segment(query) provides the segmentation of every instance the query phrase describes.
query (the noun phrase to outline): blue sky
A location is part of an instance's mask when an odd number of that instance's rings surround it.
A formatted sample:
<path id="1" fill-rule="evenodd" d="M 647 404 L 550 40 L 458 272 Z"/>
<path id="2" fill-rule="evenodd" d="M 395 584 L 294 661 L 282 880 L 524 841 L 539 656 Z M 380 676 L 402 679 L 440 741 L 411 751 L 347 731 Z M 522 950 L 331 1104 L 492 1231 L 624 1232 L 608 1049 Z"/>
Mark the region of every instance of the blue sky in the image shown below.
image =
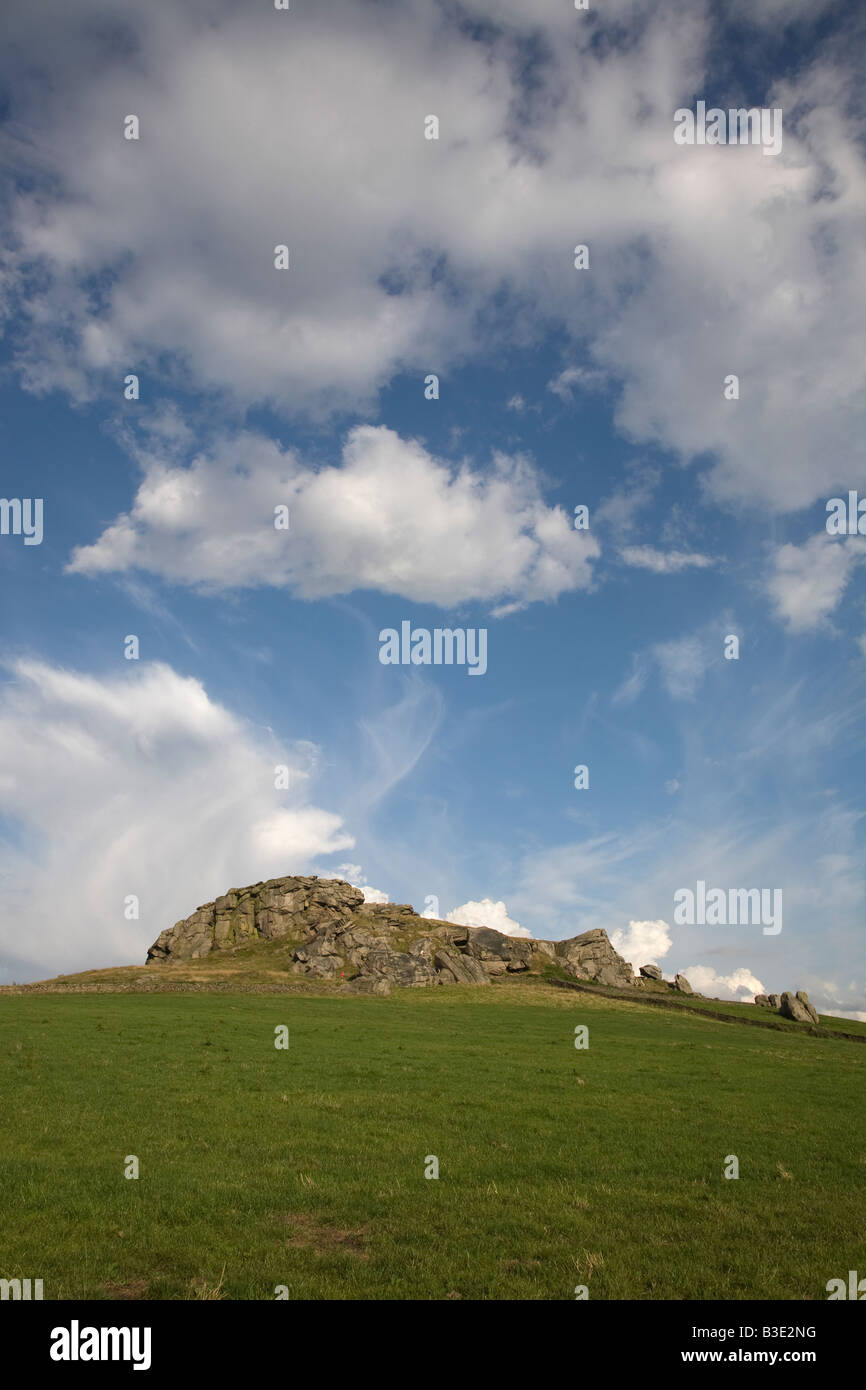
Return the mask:
<path id="1" fill-rule="evenodd" d="M 0 978 L 7 981 L 139 959 L 162 929 L 229 887 L 293 871 L 348 876 L 394 901 L 426 905 L 555 938 L 603 925 L 635 966 L 652 959 L 713 995 L 806 987 L 821 1009 L 866 1015 L 862 785 L 866 634 L 860 538 L 827 535 L 826 500 L 866 486 L 863 466 L 864 122 L 855 91 L 863 23 L 848 6 L 646 6 L 618 1 L 581 15 L 562 6 L 354 4 L 239 15 L 225 4 L 65 7 L 43 1 L 15 19 L 4 89 L 4 351 L 0 403 L 5 498 L 44 498 L 43 544 L 0 536 L 4 670 L 0 709 Z M 681 148 L 672 141 L 673 111 L 702 99 L 781 108 L 785 142 L 777 158 L 752 147 Z M 783 891 L 784 927 L 675 925 L 673 893 L 696 884 Z M 488 668 L 381 665 L 379 631 L 412 626 L 487 629 Z M 273 505 L 290 504 L 289 533 L 274 532 Z M 140 115 L 140 140 L 122 139 L 126 113 Z M 273 269 L 273 247 L 290 244 L 290 270 Z M 590 246 L 590 269 L 574 270 L 575 244 Z M 140 400 L 123 399 L 127 373 L 140 376 Z M 440 140 L 424 141 L 427 113 L 440 116 Z M 724 399 L 726 374 L 739 375 L 740 399 Z M 591 509 L 587 532 L 571 524 L 579 503 Z M 575 765 L 589 766 L 589 789 L 574 789 Z M 290 767 L 289 790 L 274 787 L 275 766 Z M 138 661 L 123 658 L 127 634 L 140 641 Z M 429 372 L 439 375 L 439 400 L 424 397 Z M 739 660 L 723 657 L 728 635 L 739 637 Z"/>

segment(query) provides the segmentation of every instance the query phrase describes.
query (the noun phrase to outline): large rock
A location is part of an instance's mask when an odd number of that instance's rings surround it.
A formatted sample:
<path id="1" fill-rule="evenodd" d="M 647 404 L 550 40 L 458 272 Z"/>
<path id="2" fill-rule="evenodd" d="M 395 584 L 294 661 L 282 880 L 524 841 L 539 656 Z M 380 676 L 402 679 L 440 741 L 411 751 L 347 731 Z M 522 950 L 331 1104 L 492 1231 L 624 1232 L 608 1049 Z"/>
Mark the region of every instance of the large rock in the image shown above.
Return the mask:
<path id="1" fill-rule="evenodd" d="M 298 935 L 310 940 L 326 925 L 351 922 L 351 913 L 364 902 L 363 891 L 340 880 L 322 880 L 315 876 L 281 878 L 234 890 L 199 908 L 188 918 L 163 931 L 148 952 L 147 961 L 200 959 L 216 949 L 225 949 L 260 939 L 274 939 Z"/>
<path id="2" fill-rule="evenodd" d="M 771 1003 L 770 997 L 764 994 L 757 994 L 754 999 L 754 1004 L 758 1006 L 771 1008 L 774 1007 Z"/>
<path id="3" fill-rule="evenodd" d="M 810 1002 L 808 995 L 805 991 L 797 991 L 796 996 L 797 1000 L 809 1015 L 813 1023 L 818 1024 L 820 1021 L 818 1012 Z"/>
<path id="4" fill-rule="evenodd" d="M 694 992 L 687 978 L 681 974 L 676 973 L 674 982 L 675 988 L 681 992 L 691 995 Z"/>
<path id="5" fill-rule="evenodd" d="M 524 971 L 530 968 L 532 957 L 531 943 L 529 938 L 507 936 L 493 929 L 484 927 L 476 928 L 468 928 L 468 939 L 466 949 L 469 956 L 483 963 L 488 973 L 497 974 L 508 972 L 515 973 Z"/>
<path id="6" fill-rule="evenodd" d="M 634 976 L 630 965 L 616 952 L 603 929 L 593 929 L 575 937 L 555 943 L 556 955 L 558 961 L 568 973 L 581 980 L 592 980 L 615 987 L 631 987 L 634 982 Z"/>
<path id="7" fill-rule="evenodd" d="M 663 975 L 660 967 L 654 964 L 647 964 L 640 967 L 639 972 L 641 977 L 659 982 L 663 980 Z"/>
<path id="8" fill-rule="evenodd" d="M 229 891 L 160 934 L 148 953 L 148 963 L 196 960 L 221 951 L 229 952 L 257 941 L 285 942 L 277 957 L 292 975 L 334 982 L 351 994 L 384 994 L 393 985 L 407 988 L 458 983 L 487 984 L 495 977 L 540 972 L 553 963 L 575 978 L 618 987 L 635 983 L 630 966 L 616 953 L 603 929 L 596 929 L 565 941 L 554 942 L 509 936 L 487 927 L 471 927 L 419 917 L 409 904 L 366 904 L 362 891 L 343 881 L 300 876 L 277 879 Z"/>
<path id="9" fill-rule="evenodd" d="M 779 1011 L 781 1004 L 781 997 L 779 994 L 771 993 L 768 997 L 770 1005 L 773 1009 Z"/>
<path id="10" fill-rule="evenodd" d="M 786 991 L 781 996 L 780 1013 L 785 1017 L 802 1023 L 814 1023 L 818 1021 L 818 1016 L 808 1000 L 808 996 L 804 996 L 802 991 L 795 995 Z"/>

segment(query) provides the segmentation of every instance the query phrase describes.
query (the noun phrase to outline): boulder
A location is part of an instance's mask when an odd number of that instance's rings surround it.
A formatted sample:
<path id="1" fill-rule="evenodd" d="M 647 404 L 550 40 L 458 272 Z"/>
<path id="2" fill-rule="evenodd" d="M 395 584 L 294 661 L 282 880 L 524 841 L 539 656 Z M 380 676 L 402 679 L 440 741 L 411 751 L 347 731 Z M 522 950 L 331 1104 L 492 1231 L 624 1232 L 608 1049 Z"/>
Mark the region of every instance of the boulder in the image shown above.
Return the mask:
<path id="1" fill-rule="evenodd" d="M 797 991 L 796 998 L 809 1015 L 813 1023 L 817 1024 L 820 1022 L 819 1015 L 810 1001 L 808 995 L 805 991 Z"/>
<path id="2" fill-rule="evenodd" d="M 663 975 L 661 969 L 656 965 L 650 963 L 640 967 L 639 975 L 649 980 L 659 981 L 663 981 Z"/>
<path id="3" fill-rule="evenodd" d="M 495 974 L 522 972 L 531 966 L 532 952 L 530 939 L 508 936 L 493 929 L 482 927 L 476 928 L 468 928 L 467 952 L 470 957 L 483 963 L 488 973 Z"/>
<path id="4" fill-rule="evenodd" d="M 687 978 L 678 972 L 675 976 L 674 985 L 677 990 L 689 995 L 693 994 L 692 988 Z"/>
<path id="5" fill-rule="evenodd" d="M 604 929 L 593 929 L 575 937 L 555 943 L 557 960 L 569 974 L 580 980 L 594 980 L 606 985 L 617 987 L 631 987 L 634 978 L 631 966 L 620 957 L 611 944 Z"/>
<path id="6" fill-rule="evenodd" d="M 779 994 L 771 993 L 768 997 L 770 1005 L 772 1008 L 778 1011 L 781 1005 L 781 997 Z"/>
<path id="7" fill-rule="evenodd" d="M 390 994 L 391 988 L 389 981 L 383 978 L 376 978 L 372 976 L 359 976 L 344 983 L 341 987 L 341 993 L 381 996 L 386 996 Z"/>
<path id="8" fill-rule="evenodd" d="M 780 1013 L 785 1017 L 796 1021 L 810 1024 L 817 1021 L 817 1016 L 811 1006 L 807 1006 L 801 1000 L 799 996 L 786 991 L 781 996 Z"/>
<path id="9" fill-rule="evenodd" d="M 442 982 L 450 982 L 472 984 L 489 984 L 489 977 L 482 963 L 469 956 L 456 951 L 439 948 L 434 952 L 434 964 L 442 977 L 451 976 L 450 981 L 444 978 Z"/>
<path id="10" fill-rule="evenodd" d="M 763 1007 L 773 1007 L 769 997 L 764 994 L 757 994 L 754 999 L 754 1004 Z"/>

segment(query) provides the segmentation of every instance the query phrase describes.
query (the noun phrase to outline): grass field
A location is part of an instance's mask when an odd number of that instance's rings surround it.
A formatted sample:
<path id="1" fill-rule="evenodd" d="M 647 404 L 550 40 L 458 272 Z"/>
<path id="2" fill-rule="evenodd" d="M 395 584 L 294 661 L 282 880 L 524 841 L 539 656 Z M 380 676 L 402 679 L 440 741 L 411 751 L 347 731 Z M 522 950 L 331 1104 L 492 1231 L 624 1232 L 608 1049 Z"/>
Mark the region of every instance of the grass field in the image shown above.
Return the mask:
<path id="1" fill-rule="evenodd" d="M 20 994 L 0 998 L 1 1192 L 0 1277 L 43 1278 L 45 1298 L 271 1298 L 281 1284 L 293 1299 L 571 1299 L 579 1283 L 596 1299 L 770 1298 L 826 1299 L 826 1280 L 866 1266 L 866 1046 L 792 1030 L 765 1030 L 523 982 L 501 985 L 397 992 L 387 999 L 236 994 Z M 723 1179 L 726 1155 L 739 1157 L 739 1180 Z M 576 1024 L 589 1026 L 589 1049 L 574 1048 Z M 290 1049 L 275 1049 L 274 1028 L 289 1027 Z M 139 1158 L 139 1179 L 124 1178 L 126 1155 Z M 439 1180 L 424 1179 L 426 1156 L 439 1159 Z"/>

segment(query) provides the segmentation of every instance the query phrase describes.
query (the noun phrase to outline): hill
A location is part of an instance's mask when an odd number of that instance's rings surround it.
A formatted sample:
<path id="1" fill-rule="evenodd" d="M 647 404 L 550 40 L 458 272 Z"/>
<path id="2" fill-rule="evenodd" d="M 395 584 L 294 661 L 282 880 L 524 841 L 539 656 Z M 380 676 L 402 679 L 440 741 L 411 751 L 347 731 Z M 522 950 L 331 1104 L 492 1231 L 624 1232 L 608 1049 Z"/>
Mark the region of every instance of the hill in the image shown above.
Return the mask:
<path id="1" fill-rule="evenodd" d="M 0 1009 L 0 1158 L 4 1171 L 3 1276 L 43 1277 L 46 1298 L 154 1299 L 273 1299 L 281 1289 L 291 1298 L 572 1300 L 583 1285 L 592 1299 L 826 1299 L 826 1280 L 866 1266 L 866 1147 L 862 1127 L 866 1048 L 782 1022 L 777 1029 L 743 1027 L 637 999 L 613 998 L 523 975 L 495 979 L 489 987 L 395 990 L 389 998 L 347 996 L 331 983 L 298 981 L 298 994 L 6 994 Z M 138 1180 L 125 1177 L 131 1155 L 139 1160 Z M 577 1050 L 575 1028 L 587 1028 L 586 1047 Z M 274 1046 L 284 1026 L 289 1047 Z M 734 1156 L 740 1176 L 726 1179 Z"/>

